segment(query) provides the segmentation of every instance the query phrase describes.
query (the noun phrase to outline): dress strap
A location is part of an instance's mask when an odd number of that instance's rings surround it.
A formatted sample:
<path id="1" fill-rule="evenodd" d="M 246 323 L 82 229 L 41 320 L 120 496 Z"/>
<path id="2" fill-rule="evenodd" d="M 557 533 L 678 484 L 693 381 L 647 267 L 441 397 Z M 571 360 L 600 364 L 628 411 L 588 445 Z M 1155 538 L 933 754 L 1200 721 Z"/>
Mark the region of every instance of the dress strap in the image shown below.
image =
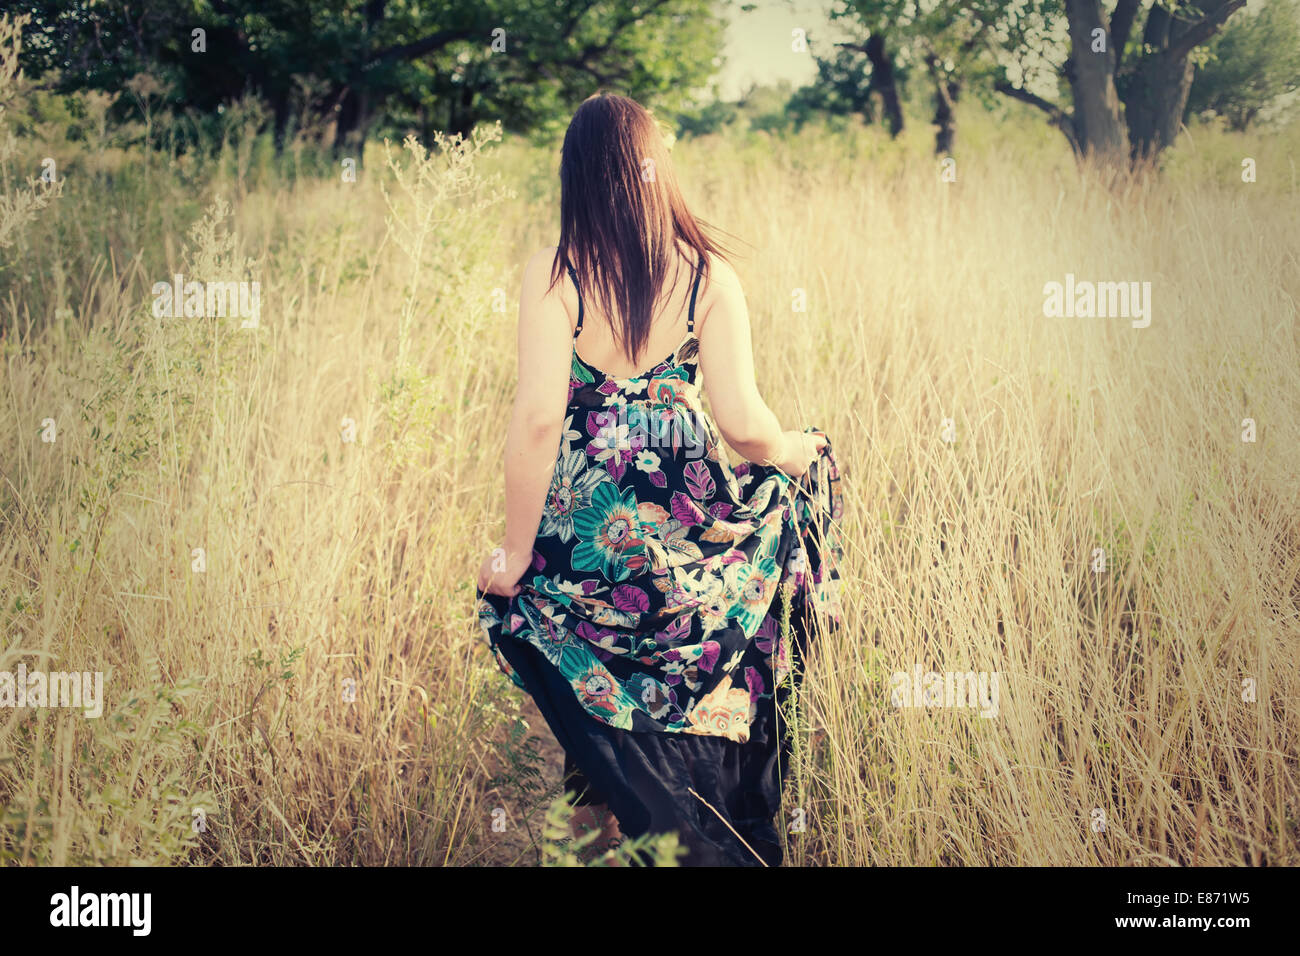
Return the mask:
<path id="1" fill-rule="evenodd" d="M 704 262 L 703 256 L 700 257 L 700 268 L 693 285 L 688 314 L 688 333 L 694 333 L 694 314 L 697 295 Z M 584 314 L 584 307 L 576 271 L 566 260 L 566 268 L 578 292 L 579 310 L 577 326 L 574 332 L 575 340 L 582 329 Z"/>
<path id="2" fill-rule="evenodd" d="M 700 272 L 698 272 L 692 289 L 688 319 L 688 333 L 694 334 L 694 313 L 696 298 L 704 264 L 704 258 L 701 254 L 700 263 Z"/>
<path id="3" fill-rule="evenodd" d="M 576 339 L 582 328 L 584 313 L 584 308 L 577 276 L 576 271 L 566 258 L 566 267 L 578 293 L 579 308 L 577 325 L 573 337 Z"/>

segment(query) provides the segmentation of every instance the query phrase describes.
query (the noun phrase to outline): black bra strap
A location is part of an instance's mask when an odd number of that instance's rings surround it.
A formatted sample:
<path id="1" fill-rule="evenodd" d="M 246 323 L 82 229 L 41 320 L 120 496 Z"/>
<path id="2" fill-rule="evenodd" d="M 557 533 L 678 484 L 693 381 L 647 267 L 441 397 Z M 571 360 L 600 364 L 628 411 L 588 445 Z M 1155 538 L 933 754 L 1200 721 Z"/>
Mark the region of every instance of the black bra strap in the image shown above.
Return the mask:
<path id="1" fill-rule="evenodd" d="M 701 256 L 700 268 L 693 285 L 689 308 L 688 321 L 688 333 L 694 333 L 694 312 L 697 295 L 704 262 L 703 256 Z M 577 325 L 574 334 L 575 340 L 582 328 L 584 315 L 584 308 L 576 271 L 566 260 L 566 268 L 578 292 L 579 309 Z"/>
<path id="2" fill-rule="evenodd" d="M 576 271 L 566 260 L 566 266 L 578 293 L 579 308 L 577 325 L 574 334 L 575 340 L 582 328 L 584 309 Z"/>
<path id="3" fill-rule="evenodd" d="M 704 263 L 703 255 L 701 256 L 700 265 L 700 271 L 697 275 L 692 290 L 688 319 L 688 333 L 694 333 L 694 312 L 697 293 Z"/>

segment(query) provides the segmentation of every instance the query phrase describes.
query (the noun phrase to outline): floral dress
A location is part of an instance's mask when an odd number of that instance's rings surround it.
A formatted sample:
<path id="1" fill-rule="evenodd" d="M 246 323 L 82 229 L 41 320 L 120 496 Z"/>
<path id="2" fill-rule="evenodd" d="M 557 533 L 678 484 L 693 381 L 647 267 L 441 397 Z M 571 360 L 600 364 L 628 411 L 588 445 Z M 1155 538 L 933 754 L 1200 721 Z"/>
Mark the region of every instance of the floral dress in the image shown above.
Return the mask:
<path id="1" fill-rule="evenodd" d="M 565 751 L 570 780 L 588 791 L 585 802 L 609 802 L 626 836 L 675 829 L 690 852 L 683 864 L 780 862 L 780 847 L 770 823 L 780 804 L 780 789 L 789 742 L 775 732 L 775 706 L 798 671 L 780 623 L 786 600 L 794 642 L 806 645 L 813 616 L 831 628 L 838 624 L 838 522 L 842 508 L 838 471 L 829 443 L 801 480 L 750 462 L 730 467 L 719 431 L 703 407 L 694 320 L 698 273 L 691 294 L 687 336 L 674 352 L 647 372 L 630 379 L 614 379 L 580 359 L 575 347 L 583 323 L 581 293 L 564 428 L 531 563 L 514 598 L 480 594 L 479 620 L 502 671 L 534 697 Z M 702 808 L 704 790 L 714 808 Z"/>

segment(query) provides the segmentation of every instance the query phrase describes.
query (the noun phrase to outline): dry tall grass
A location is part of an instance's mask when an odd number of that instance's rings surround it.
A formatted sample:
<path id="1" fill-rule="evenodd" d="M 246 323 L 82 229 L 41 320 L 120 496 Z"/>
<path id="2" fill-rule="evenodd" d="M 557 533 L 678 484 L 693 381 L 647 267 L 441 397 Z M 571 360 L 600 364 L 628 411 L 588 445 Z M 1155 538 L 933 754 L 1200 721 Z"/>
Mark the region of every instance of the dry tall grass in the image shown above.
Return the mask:
<path id="1" fill-rule="evenodd" d="M 1297 864 L 1300 655 L 1300 436 L 1297 432 L 1297 189 L 1284 140 L 1185 142 L 1169 176 L 1118 193 L 1093 186 L 1038 134 L 1004 134 L 971 118 L 956 183 L 944 183 L 920 141 L 889 145 L 873 130 L 772 141 L 681 141 L 675 151 L 695 209 L 753 247 L 738 263 L 751 310 L 761 387 L 785 424 L 827 428 L 846 474 L 846 628 L 820 642 L 808 673 L 788 802 L 808 827 L 790 835 L 790 864 Z M 59 147 L 65 194 L 22 228 L 0 262 L 4 357 L 0 492 L 0 668 L 105 671 L 106 716 L 0 709 L 0 858 L 27 863 L 531 863 L 510 837 L 542 828 L 527 746 L 510 732 L 519 700 L 487 656 L 474 620 L 472 573 L 502 531 L 502 443 L 513 386 L 516 299 L 523 260 L 556 236 L 555 155 L 485 138 L 438 153 L 375 150 L 356 182 L 288 173 L 248 149 L 201 168 L 95 144 Z M 238 318 L 154 318 L 150 286 L 174 275 L 261 282 L 260 328 L 242 329 Z M 1153 320 L 1044 318 L 1043 284 L 1065 278 L 1151 281 Z M 890 701 L 890 674 L 921 670 L 999 672 L 1001 696 L 995 719 L 962 708 L 898 709 Z M 50 146 L 23 142 L 5 182 Z M 1240 181 L 1240 150 L 1260 159 L 1260 182 Z M 1257 441 L 1242 442 L 1243 418 L 1257 422 Z M 492 830 L 494 808 L 505 809 L 506 835 Z"/>

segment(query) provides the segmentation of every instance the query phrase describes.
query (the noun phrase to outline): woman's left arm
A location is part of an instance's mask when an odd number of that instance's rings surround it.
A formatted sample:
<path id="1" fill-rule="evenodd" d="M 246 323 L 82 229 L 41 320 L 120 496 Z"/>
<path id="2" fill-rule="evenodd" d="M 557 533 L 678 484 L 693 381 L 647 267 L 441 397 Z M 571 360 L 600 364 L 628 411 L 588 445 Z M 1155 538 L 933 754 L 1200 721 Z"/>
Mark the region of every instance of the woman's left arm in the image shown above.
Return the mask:
<path id="1" fill-rule="evenodd" d="M 533 546 L 543 513 L 545 497 L 551 483 L 565 415 L 572 356 L 572 328 L 557 287 L 548 296 L 549 270 L 555 251 L 553 247 L 534 254 L 525 267 L 521 294 L 518 333 L 518 387 L 506 437 L 505 464 L 506 514 L 504 568 L 489 555 L 479 576 L 479 589 L 509 597 L 519 592 L 518 583 L 531 563 Z"/>

